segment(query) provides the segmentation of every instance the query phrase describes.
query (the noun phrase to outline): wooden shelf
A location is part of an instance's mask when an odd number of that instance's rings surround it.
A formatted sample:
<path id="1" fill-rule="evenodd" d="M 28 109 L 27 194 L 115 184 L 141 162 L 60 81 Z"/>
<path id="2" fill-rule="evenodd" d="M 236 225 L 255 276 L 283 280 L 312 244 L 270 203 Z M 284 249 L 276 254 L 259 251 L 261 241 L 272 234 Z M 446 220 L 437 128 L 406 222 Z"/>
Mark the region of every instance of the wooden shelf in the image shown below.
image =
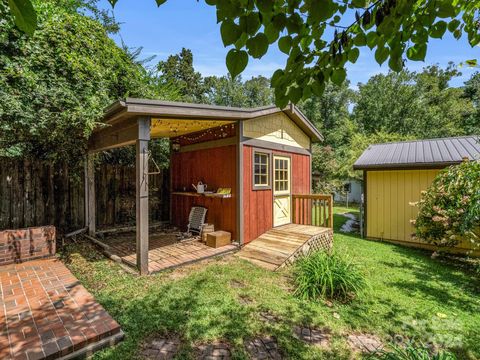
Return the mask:
<path id="1" fill-rule="evenodd" d="M 202 195 L 195 192 L 172 192 L 172 195 L 191 196 L 189 197 L 198 197 L 202 196 Z"/>
<path id="2" fill-rule="evenodd" d="M 193 197 L 201 197 L 218 198 L 222 198 L 220 199 L 227 198 L 231 198 L 232 196 L 232 194 L 224 194 L 210 193 L 206 193 L 202 194 L 194 192 L 172 192 L 172 195 L 186 196 Z"/>

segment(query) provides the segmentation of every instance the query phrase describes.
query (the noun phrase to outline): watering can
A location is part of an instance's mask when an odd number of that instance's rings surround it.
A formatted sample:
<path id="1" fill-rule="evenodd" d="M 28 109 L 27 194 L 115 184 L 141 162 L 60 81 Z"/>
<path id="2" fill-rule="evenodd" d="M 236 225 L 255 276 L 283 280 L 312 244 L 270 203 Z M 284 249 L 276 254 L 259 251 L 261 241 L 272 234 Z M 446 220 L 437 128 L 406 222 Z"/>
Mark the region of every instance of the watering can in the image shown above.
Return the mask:
<path id="1" fill-rule="evenodd" d="M 194 183 L 193 185 L 192 183 L 193 188 L 198 192 L 196 193 L 204 193 L 207 188 L 207 184 L 203 184 L 200 180 L 195 187 Z"/>

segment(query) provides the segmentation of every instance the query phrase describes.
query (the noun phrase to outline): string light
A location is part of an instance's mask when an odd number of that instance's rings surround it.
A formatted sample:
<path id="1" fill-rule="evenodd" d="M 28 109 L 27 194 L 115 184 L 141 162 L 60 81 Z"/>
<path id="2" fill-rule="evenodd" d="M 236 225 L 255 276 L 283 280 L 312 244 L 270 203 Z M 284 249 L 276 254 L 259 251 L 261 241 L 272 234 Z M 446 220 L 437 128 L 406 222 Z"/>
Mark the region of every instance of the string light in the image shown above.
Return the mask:
<path id="1" fill-rule="evenodd" d="M 175 141 L 179 141 L 183 140 L 189 142 L 197 142 L 208 136 L 213 139 L 226 138 L 235 130 L 235 124 L 233 123 L 216 126 L 219 121 L 192 120 L 188 121 L 166 120 L 157 120 L 155 125 L 159 126 L 162 125 L 168 127 L 169 131 L 176 139 Z M 187 132 L 194 129 L 202 128 L 203 127 L 207 127 L 207 129 L 203 131 L 197 131 L 193 134 L 189 135 L 187 134 L 178 136 L 176 135 L 182 132 Z"/>

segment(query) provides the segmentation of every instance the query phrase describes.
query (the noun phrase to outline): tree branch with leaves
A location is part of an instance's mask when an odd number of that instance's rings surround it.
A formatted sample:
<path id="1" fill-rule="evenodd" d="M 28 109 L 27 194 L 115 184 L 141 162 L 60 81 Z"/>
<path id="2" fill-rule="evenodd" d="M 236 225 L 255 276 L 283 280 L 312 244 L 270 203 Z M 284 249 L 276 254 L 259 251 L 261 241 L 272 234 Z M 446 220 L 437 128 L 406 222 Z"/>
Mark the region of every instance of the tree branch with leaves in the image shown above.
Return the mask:
<path id="1" fill-rule="evenodd" d="M 204 0 L 208 5 L 216 7 L 217 17 L 224 46 L 230 48 L 226 56 L 226 65 L 233 78 L 239 75 L 246 67 L 250 58 L 262 58 L 274 43 L 287 57 L 285 68 L 275 71 L 270 83 L 275 90 L 276 104 L 282 108 L 289 102 L 296 103 L 313 95 L 322 95 L 326 83 L 342 84 L 346 77 L 346 65 L 357 61 L 361 50 L 368 48 L 374 52 L 376 61 L 380 64 L 387 62 L 390 69 L 398 72 L 404 68 L 406 59 L 414 61 L 424 61 L 428 48 L 429 39 L 441 38 L 449 31 L 457 41 L 465 36 L 472 47 L 480 43 L 480 0 L 379 0 L 375 1 L 361 0 Z M 35 11 L 29 0 L 9 0 L 10 8 L 18 26 L 27 33 L 33 33 L 36 21 Z M 167 0 L 155 0 L 159 7 Z M 109 0 L 113 7 L 118 0 Z M 472 59 L 467 63 L 475 65 L 476 61 Z"/>

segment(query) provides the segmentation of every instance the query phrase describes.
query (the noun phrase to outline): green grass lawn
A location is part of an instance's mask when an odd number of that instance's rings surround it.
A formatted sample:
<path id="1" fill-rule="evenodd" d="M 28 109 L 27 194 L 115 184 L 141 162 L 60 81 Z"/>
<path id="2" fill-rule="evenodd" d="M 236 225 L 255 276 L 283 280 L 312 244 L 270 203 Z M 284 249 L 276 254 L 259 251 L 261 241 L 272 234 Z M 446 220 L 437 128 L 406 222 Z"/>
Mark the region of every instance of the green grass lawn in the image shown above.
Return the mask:
<path id="1" fill-rule="evenodd" d="M 346 335 L 358 332 L 378 335 L 386 344 L 392 337 L 412 338 L 445 346 L 454 351 L 460 359 L 480 359 L 480 282 L 477 276 L 462 267 L 429 258 L 429 253 L 388 244 L 364 240 L 352 235 L 341 234 L 336 232 L 334 250 L 347 254 L 358 263 L 370 286 L 349 304 L 335 303 L 330 307 L 322 301 L 314 302 L 299 300 L 292 296 L 290 270 L 272 273 L 230 256 L 146 277 L 140 277 L 125 273 L 119 266 L 100 255 L 88 244 L 71 245 L 64 255 L 65 262 L 84 285 L 121 325 L 126 335 L 125 340 L 115 348 L 96 353 L 96 359 L 130 359 L 136 357 L 143 341 L 158 334 L 175 334 L 181 337 L 183 345 L 179 358 L 191 358 L 194 345 L 222 338 L 232 345 L 235 359 L 247 358 L 242 342 L 259 335 L 275 335 L 286 358 L 297 359 L 350 359 L 352 355 L 345 339 Z M 292 330 L 298 323 L 321 327 L 326 326 L 332 330 L 332 343 L 328 351 L 303 344 L 292 336 Z M 267 310 L 279 318 L 275 323 L 263 322 L 259 315 Z M 335 227 L 339 228 L 346 219 L 340 215 L 344 210 L 336 208 Z M 239 303 L 240 297 L 251 299 L 249 306 Z"/>

